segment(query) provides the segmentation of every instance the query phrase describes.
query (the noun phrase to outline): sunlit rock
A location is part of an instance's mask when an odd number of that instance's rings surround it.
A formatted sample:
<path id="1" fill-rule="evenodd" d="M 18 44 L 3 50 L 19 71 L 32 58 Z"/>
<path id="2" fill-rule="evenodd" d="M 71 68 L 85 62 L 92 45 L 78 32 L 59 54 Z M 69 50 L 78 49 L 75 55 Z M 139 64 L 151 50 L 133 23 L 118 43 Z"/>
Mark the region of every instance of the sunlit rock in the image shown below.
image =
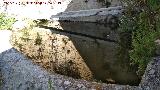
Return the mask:
<path id="1" fill-rule="evenodd" d="M 48 29 L 44 29 L 36 27 L 32 28 L 34 29 L 26 29 L 22 30 L 19 32 L 13 32 L 11 42 L 12 40 L 12 44 L 16 49 L 24 54 L 33 60 L 33 62 L 37 63 L 48 70 L 52 72 L 54 72 L 65 75 L 74 77 L 75 78 L 82 78 L 87 80 L 91 80 L 92 78 L 92 73 L 82 58 L 79 54 L 79 53 L 76 49 L 72 41 L 67 36 L 59 34 L 56 34 L 52 33 L 52 31 Z"/>

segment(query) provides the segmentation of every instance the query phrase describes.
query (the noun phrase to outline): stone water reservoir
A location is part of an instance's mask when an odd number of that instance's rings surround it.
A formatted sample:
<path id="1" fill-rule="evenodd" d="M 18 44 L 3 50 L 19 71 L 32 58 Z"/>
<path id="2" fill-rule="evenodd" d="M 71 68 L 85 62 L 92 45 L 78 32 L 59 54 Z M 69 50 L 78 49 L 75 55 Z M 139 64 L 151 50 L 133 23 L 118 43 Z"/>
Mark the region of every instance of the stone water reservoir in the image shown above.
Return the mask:
<path id="1" fill-rule="evenodd" d="M 17 87 L 21 89 L 35 88 L 38 89 L 43 87 L 43 89 L 51 89 L 48 87 L 48 83 L 51 77 L 52 84 L 57 90 L 74 89 L 78 90 L 79 89 L 92 89 L 117 90 L 121 89 L 130 90 L 160 90 L 160 84 L 159 80 L 160 76 L 159 71 L 160 67 L 160 58 L 158 57 L 154 58 L 148 65 L 144 75 L 143 76 L 141 82 L 135 71 L 136 67 L 128 65 L 130 64 L 128 54 L 129 48 L 126 41 L 130 38 L 129 34 L 120 32 L 115 27 L 110 24 L 105 24 L 104 26 L 103 20 L 105 21 L 107 15 L 111 15 L 116 14 L 120 15 L 119 9 L 115 10 L 106 8 L 106 6 L 101 2 L 96 2 L 101 0 L 63 0 L 62 4 L 36 5 L 26 4 L 25 2 L 20 5 L 12 4 L 4 5 L 4 0 L 1 0 L 0 5 L 0 12 L 4 12 L 12 15 L 15 14 L 16 19 L 21 20 L 25 17 L 35 19 L 49 19 L 51 15 L 61 17 L 57 19 L 63 21 L 55 21 L 53 20 L 47 24 L 42 24 L 38 26 L 31 25 L 26 27 L 22 29 L 21 26 L 24 23 L 17 24 L 21 29 L 14 29 L 11 39 L 11 42 L 14 47 L 11 49 L 4 52 L 0 54 L 1 60 L 1 64 L 0 68 L 2 73 L 4 77 L 5 85 L 2 90 L 7 89 L 11 87 L 17 90 Z M 122 6 L 119 0 L 102 0 L 105 1 L 109 1 L 111 6 Z M 56 1 L 54 0 L 42 0 L 45 2 L 52 1 Z M 26 59 L 23 55 L 25 55 L 30 59 Z M 41 66 L 47 70 L 45 70 L 38 67 Z M 40 0 L 30 0 L 33 1 L 42 1 Z M 31 59 L 34 63 L 34 64 L 29 60 Z M 89 10 L 83 12 L 82 10 Z M 12 62 L 15 64 L 11 66 Z M 105 82 L 103 83 L 96 83 L 98 82 Z M 33 66 L 36 62 L 37 65 Z M 48 74 L 49 71 L 52 75 Z M 56 0 L 57 2 L 62 0 Z M 91 23 L 85 23 L 87 22 L 93 22 Z M 18 49 L 21 52 L 17 52 Z M 57 75 L 56 73 L 60 74 L 62 75 Z M 135 85 L 133 86 L 127 86 L 130 85 Z M 2 46 L 6 44 L 3 43 Z M 28 86 L 25 84 L 29 84 Z M 20 1 L 22 0 L 15 0 Z M 7 38 L 3 39 L 6 40 Z"/>
<path id="2" fill-rule="evenodd" d="M 39 65 L 43 67 L 52 73 L 56 72 L 56 73 L 72 77 L 78 79 L 83 79 L 91 81 L 95 81 L 109 83 L 111 83 L 137 85 L 139 84 L 140 78 L 136 74 L 136 70 L 132 68 L 134 67 L 129 65 L 128 48 L 123 46 L 123 35 L 118 30 L 118 25 L 116 21 L 122 12 L 122 6 L 117 7 L 103 8 L 99 9 L 95 9 L 89 8 L 92 10 L 86 10 L 87 8 L 83 10 L 77 11 L 71 11 L 66 9 L 67 12 L 63 12 L 52 15 L 46 24 L 39 22 L 37 26 L 33 25 L 29 25 L 20 30 L 16 29 L 14 30 L 11 38 L 11 42 L 14 47 L 25 55 Z M 47 13 L 47 19 L 49 14 L 51 13 Z M 73 7 L 69 9 L 72 10 Z M 28 5 L 24 6 L 27 7 Z M 77 8 L 80 9 L 82 8 Z"/>
<path id="3" fill-rule="evenodd" d="M 39 26 L 35 27 L 25 28 L 21 30 L 17 31 L 14 31 L 12 37 L 12 43 L 15 48 L 33 60 L 33 62 L 37 63 L 52 73 L 55 72 L 64 75 L 79 79 L 83 79 L 91 81 L 101 81 L 107 83 L 127 84 L 134 85 L 138 85 L 141 79 L 137 76 L 135 71 L 132 66 L 129 65 L 129 61 L 126 47 L 125 54 L 120 51 L 119 51 L 121 47 L 120 41 L 121 35 L 118 29 L 113 30 L 109 27 L 103 24 L 92 23 L 78 22 L 51 21 L 46 24 L 40 24 Z M 123 58 L 118 57 L 122 54 L 123 54 Z"/>

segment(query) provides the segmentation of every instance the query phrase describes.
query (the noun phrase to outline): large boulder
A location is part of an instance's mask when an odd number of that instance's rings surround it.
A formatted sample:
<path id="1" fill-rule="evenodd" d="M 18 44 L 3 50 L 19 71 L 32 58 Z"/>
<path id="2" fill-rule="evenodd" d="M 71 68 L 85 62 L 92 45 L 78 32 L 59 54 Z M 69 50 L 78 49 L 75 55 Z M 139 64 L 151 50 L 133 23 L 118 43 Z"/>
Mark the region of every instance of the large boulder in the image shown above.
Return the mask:
<path id="1" fill-rule="evenodd" d="M 140 84 L 141 87 L 149 87 L 150 89 L 148 90 L 159 90 L 160 88 L 160 57 L 154 57 L 154 59 L 149 63 L 143 76 Z"/>

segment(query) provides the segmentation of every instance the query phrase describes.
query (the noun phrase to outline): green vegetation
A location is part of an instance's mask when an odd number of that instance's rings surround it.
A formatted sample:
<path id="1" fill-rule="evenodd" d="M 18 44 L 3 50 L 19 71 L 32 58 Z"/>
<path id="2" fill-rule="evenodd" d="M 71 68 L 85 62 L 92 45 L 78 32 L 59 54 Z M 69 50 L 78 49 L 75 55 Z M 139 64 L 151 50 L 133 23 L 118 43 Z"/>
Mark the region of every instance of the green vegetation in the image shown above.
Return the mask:
<path id="1" fill-rule="evenodd" d="M 124 0 L 124 1 L 126 4 L 124 15 L 122 16 L 120 26 L 122 31 L 125 32 L 129 33 L 131 35 L 131 39 L 128 39 L 130 43 L 127 45 L 130 45 L 130 49 L 129 53 L 130 59 L 132 63 L 133 64 L 138 66 L 138 69 L 137 74 L 141 76 L 143 74 L 148 63 L 155 54 L 156 44 L 155 45 L 155 40 L 159 38 L 158 37 L 160 30 L 160 1 L 158 0 Z"/>
<path id="2" fill-rule="evenodd" d="M 42 43 L 42 39 L 41 35 L 37 32 L 37 36 L 35 40 L 35 45 L 41 45 Z"/>
<path id="3" fill-rule="evenodd" d="M 40 19 L 32 21 L 38 25 L 45 25 L 49 23 L 50 22 L 46 19 Z"/>
<path id="4" fill-rule="evenodd" d="M 13 23 L 16 21 L 15 18 L 8 17 L 6 14 L 2 13 L 0 13 L 0 30 L 2 30 L 6 29 L 11 30 Z"/>
<path id="5" fill-rule="evenodd" d="M 53 82 L 52 82 L 50 77 L 49 76 L 48 83 L 48 90 L 55 90 L 53 86 L 52 87 Z"/>

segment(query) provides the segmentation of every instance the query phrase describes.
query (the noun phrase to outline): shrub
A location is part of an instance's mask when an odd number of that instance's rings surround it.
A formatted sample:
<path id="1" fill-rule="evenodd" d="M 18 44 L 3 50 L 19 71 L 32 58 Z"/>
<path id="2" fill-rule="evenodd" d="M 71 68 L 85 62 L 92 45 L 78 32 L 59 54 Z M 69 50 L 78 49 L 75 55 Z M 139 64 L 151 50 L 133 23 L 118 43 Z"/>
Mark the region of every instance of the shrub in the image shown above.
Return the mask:
<path id="1" fill-rule="evenodd" d="M 137 74 L 141 76 L 143 74 L 148 63 L 155 54 L 155 50 L 156 46 L 154 41 L 157 39 L 160 31 L 160 4 L 159 6 L 160 2 L 159 0 L 124 0 L 124 1 L 126 4 L 124 14 L 121 19 L 120 28 L 121 26 L 121 31 L 130 33 L 131 35 L 131 46 L 129 54 L 132 64 L 134 64 L 138 65 L 138 69 Z"/>
<path id="2" fill-rule="evenodd" d="M 8 29 L 11 30 L 12 28 L 13 23 L 16 21 L 15 18 L 12 18 L 5 15 L 7 14 L 1 13 L 0 14 L 0 30 Z"/>

